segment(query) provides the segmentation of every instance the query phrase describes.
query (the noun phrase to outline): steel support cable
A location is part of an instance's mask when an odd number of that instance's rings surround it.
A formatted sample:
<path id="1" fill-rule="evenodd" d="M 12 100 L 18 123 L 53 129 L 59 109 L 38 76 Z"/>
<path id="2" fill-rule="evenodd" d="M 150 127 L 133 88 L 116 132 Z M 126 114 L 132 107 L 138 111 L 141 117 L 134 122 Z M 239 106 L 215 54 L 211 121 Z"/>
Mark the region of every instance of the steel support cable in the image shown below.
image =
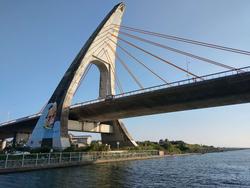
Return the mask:
<path id="1" fill-rule="evenodd" d="M 107 41 L 110 39 L 108 37 L 104 39 L 103 38 L 102 43 L 99 43 L 92 47 L 92 48 L 96 48 L 98 45 L 98 48 L 93 51 L 95 52 L 92 52 L 90 56 L 94 55 L 99 49 L 101 50 L 97 53 L 96 57 L 97 56 L 102 52 L 102 48 L 104 48 L 101 46 L 105 45 L 105 49 L 107 45 L 106 42 Z M 103 54 L 102 55 L 103 57 Z"/>
<path id="2" fill-rule="evenodd" d="M 92 66 L 92 64 L 88 64 L 86 69 L 83 74 L 80 80 L 80 83 L 79 83 L 75 92 L 76 93 L 78 91 L 79 87 L 82 83 L 82 82 L 85 78 L 89 71 Z"/>
<path id="3" fill-rule="evenodd" d="M 110 64 L 111 68 L 111 69 L 113 72 L 115 78 L 117 78 L 114 80 L 118 82 L 116 83 L 118 88 L 122 94 L 123 92 L 123 90 L 122 85 L 116 73 L 112 64 L 111 57 L 110 59 L 109 53 L 106 52 L 108 51 L 103 50 L 107 47 L 108 43 L 106 41 L 105 43 L 105 47 L 101 50 L 105 53 L 102 54 L 106 54 L 105 55 Z M 109 37 L 108 40 L 110 40 Z"/>
<path id="4" fill-rule="evenodd" d="M 109 30 L 111 29 L 109 29 L 103 32 L 99 33 L 94 42 L 94 43 L 100 40 L 101 39 L 105 38 L 103 37 L 107 37 L 107 35 L 110 34 Z M 105 34 L 105 35 L 102 34 L 106 33 Z M 117 33 L 117 30 L 116 31 Z M 99 34 L 100 34 L 100 35 L 99 36 Z M 101 35 L 102 35 L 102 36 L 101 37 Z"/>
<path id="5" fill-rule="evenodd" d="M 118 47 L 125 53 L 130 57 L 136 61 L 136 62 L 140 64 L 154 75 L 162 81 L 167 84 L 169 84 L 165 79 L 160 76 L 151 69 L 141 61 L 134 56 L 128 51 L 124 48 L 118 44 L 116 44 L 117 46 Z M 115 45 L 115 42 L 111 39 L 109 37 L 109 40 L 113 42 Z"/>
<path id="6" fill-rule="evenodd" d="M 114 28 L 115 27 L 114 24 L 110 24 L 102 28 L 104 30 L 98 33 L 96 38 L 97 38 L 104 33 L 108 32 L 109 30 Z M 108 29 L 106 29 L 107 27 Z M 108 27 L 109 27 L 110 28 L 108 28 Z"/>
<path id="7" fill-rule="evenodd" d="M 104 53 L 107 59 L 110 64 L 111 68 L 111 70 L 115 79 L 115 82 L 121 94 L 123 93 L 123 90 L 121 84 L 117 75 L 115 71 L 113 65 L 112 67 L 112 63 L 110 57 L 105 49 Z"/>
<path id="8" fill-rule="evenodd" d="M 112 34 L 110 35 L 112 36 L 119 39 L 121 41 L 122 41 L 127 44 L 142 51 L 147 54 L 152 56 L 157 59 L 163 62 L 176 68 L 177 69 L 182 71 L 197 78 L 200 78 L 202 80 L 204 79 L 200 77 L 180 67 L 160 57 L 140 47 L 134 44 L 123 39 L 122 38 Z"/>
<path id="9" fill-rule="evenodd" d="M 97 39 L 93 42 L 95 43 L 101 39 L 103 39 L 95 45 L 88 50 L 91 51 L 98 45 L 102 43 L 104 43 L 104 42 L 107 38 L 108 34 L 109 36 L 110 34 L 109 30 L 114 28 L 114 26 L 111 27 L 113 28 L 110 28 L 102 32 L 97 35 Z M 108 33 L 104 35 L 100 37 L 98 37 L 104 33 Z M 111 24 L 107 26 L 106 27 L 112 26 L 111 25 Z M 114 31 L 117 32 L 117 31 L 118 30 Z"/>
<path id="10" fill-rule="evenodd" d="M 194 54 L 179 50 L 168 46 L 151 41 L 137 36 L 120 31 L 119 33 L 123 35 L 127 36 L 131 38 L 137 39 L 137 40 L 151 44 L 155 46 L 157 46 L 173 52 L 175 52 L 183 55 L 188 56 L 192 58 L 206 62 L 214 65 L 222 67 L 227 69 L 239 71 L 238 70 L 237 68 L 226 65 L 225 64 L 214 61 L 207 58 L 202 57 L 195 55 Z"/>
<path id="11" fill-rule="evenodd" d="M 85 71 L 83 76 L 81 77 L 84 79 L 88 73 L 90 69 L 92 66 L 92 64 L 88 64 L 86 71 Z"/>
<path id="12" fill-rule="evenodd" d="M 102 29 L 104 30 L 101 32 L 99 32 L 97 36 L 98 36 L 108 31 L 113 28 L 114 28 L 114 24 L 110 24 L 106 26 L 105 25 Z M 107 28 L 109 29 L 106 29 Z"/>
<path id="13" fill-rule="evenodd" d="M 103 42 L 103 44 L 101 46 L 105 44 L 105 47 L 102 48 L 102 50 L 99 51 L 99 53 L 96 55 L 98 57 L 99 54 L 100 54 L 100 52 L 103 52 L 103 54 L 100 56 L 100 59 L 104 54 L 107 55 L 105 54 L 105 50 L 104 49 L 107 47 L 107 44 L 106 41 L 105 42 Z M 118 87 L 120 91 L 122 91 L 123 92 L 122 87 L 121 88 Z M 114 67 L 112 66 L 112 63 L 110 63 L 111 67 Z M 106 56 L 107 59 L 109 58 Z M 110 62 L 111 62 L 111 59 L 110 59 Z M 117 79 L 119 78 L 117 77 Z M 119 81 L 119 80 L 118 80 Z M 121 86 L 121 85 L 120 86 Z M 121 89 L 121 90 L 120 90 Z"/>
<path id="14" fill-rule="evenodd" d="M 110 63 L 111 69 L 115 78 L 115 82 L 116 82 L 118 89 L 119 87 L 120 93 L 123 93 L 123 89 L 120 81 L 117 74 L 116 73 L 114 67 L 113 67 L 111 59 L 108 52 L 106 51 L 108 50 L 105 50 L 105 54 L 107 59 L 108 59 L 109 63 Z"/>
<path id="15" fill-rule="evenodd" d="M 120 62 L 130 75 L 139 87 L 142 89 L 144 88 L 142 85 L 131 71 L 128 66 L 127 66 L 125 62 L 123 62 L 123 61 L 118 55 L 112 47 L 108 44 L 108 46 L 114 54 L 118 60 Z"/>
<path id="16" fill-rule="evenodd" d="M 103 52 L 102 55 L 99 56 L 99 52 L 96 56 L 96 57 L 100 58 L 101 60 L 105 52 L 103 51 L 99 51 L 102 52 Z"/>
<path id="17" fill-rule="evenodd" d="M 102 48 L 103 49 L 99 51 L 96 55 L 96 57 L 97 57 L 101 59 L 104 54 L 105 53 L 104 48 L 106 48 L 107 44 L 106 46 Z M 101 52 L 103 52 L 101 56 L 99 56 Z M 104 42 L 103 44 L 105 44 Z M 94 55 L 94 54 L 93 53 L 93 55 Z"/>
<path id="18" fill-rule="evenodd" d="M 105 43 L 105 42 L 97 44 L 93 48 L 97 47 L 92 53 L 90 53 L 90 55 L 87 58 L 87 60 L 92 57 L 92 55 L 94 55 L 99 50 L 99 51 L 96 56 L 98 56 L 102 52 L 102 48 Z M 100 44 L 102 44 L 100 45 Z M 98 46 L 98 47 L 97 46 Z"/>
<path id="19" fill-rule="evenodd" d="M 98 44 L 93 44 L 95 45 L 91 46 L 90 47 L 88 50 L 88 52 L 90 52 L 100 44 L 102 43 L 96 43 Z M 101 38 L 106 37 L 106 38 L 104 38 L 101 42 L 103 41 L 108 37 L 105 35 L 101 37 L 94 42 L 94 43 L 100 39 Z M 78 57 L 80 53 L 83 49 L 81 49 L 81 51 L 77 54 L 77 58 Z"/>
<path id="20" fill-rule="evenodd" d="M 105 40 L 107 40 L 108 37 L 106 35 L 105 38 L 101 38 L 103 39 L 88 50 L 91 51 L 99 45 L 102 44 L 100 45 L 104 44 Z"/>
<path id="21" fill-rule="evenodd" d="M 109 34 L 104 36 L 106 37 L 104 38 L 103 39 L 104 35 L 102 38 L 102 40 L 97 44 L 90 48 L 89 51 L 91 51 L 95 48 L 97 48 L 95 47 L 99 45 L 102 46 L 104 43 L 105 45 L 105 41 L 106 43 L 108 39 L 109 41 L 109 39 L 108 35 L 112 34 L 111 33 L 107 33 Z M 93 52 L 94 54 L 96 50 Z M 116 31 L 117 31 L 117 30 L 116 29 Z M 106 45 L 106 46 L 107 46 L 108 45 Z M 101 44 L 101 45 L 100 45 L 100 44 Z"/>
<path id="22" fill-rule="evenodd" d="M 250 51 L 242 50 L 234 48 L 226 47 L 225 46 L 217 45 L 209 43 L 202 42 L 194 40 L 184 38 L 171 35 L 162 34 L 162 33 L 153 32 L 145 30 L 135 28 L 126 26 L 119 26 L 115 24 L 113 24 L 117 27 L 127 30 L 144 34 L 148 35 L 155 36 L 171 40 L 178 41 L 191 44 L 198 45 L 210 48 L 212 48 L 225 51 L 236 53 L 244 55 L 250 55 Z"/>
<path id="23" fill-rule="evenodd" d="M 86 69 L 83 74 L 80 80 L 80 83 L 79 83 L 75 92 L 76 93 L 83 80 L 84 80 L 89 71 L 92 66 L 92 64 L 88 64 Z M 102 49 L 100 49 L 104 43 L 96 49 L 92 54 L 96 52 L 98 49 L 99 51 L 99 53 L 98 51 L 97 56 L 101 53 Z M 88 60 L 90 57 L 87 58 L 87 59 Z"/>
<path id="24" fill-rule="evenodd" d="M 103 52 L 103 53 L 100 57 L 100 58 L 105 54 L 105 50 L 104 50 L 107 46 L 107 45 L 106 41 L 103 42 L 103 43 L 99 48 L 105 44 L 105 47 L 102 48 L 102 50 L 100 50 L 98 54 L 96 56 L 98 57 L 101 52 Z M 120 83 L 119 82 L 120 86 L 120 89 L 118 85 L 118 87 L 121 93 L 123 93 L 123 90 Z M 113 67 L 111 63 L 110 65 Z M 119 80 L 117 76 L 118 82 Z M 106 39 L 102 39 L 104 40 Z M 108 58 L 107 57 L 107 59 L 108 59 Z M 111 60 L 110 59 L 110 61 L 111 61 Z"/>
<path id="25" fill-rule="evenodd" d="M 102 32 L 99 33 L 96 38 L 98 38 L 93 42 L 96 42 L 100 40 L 101 39 L 102 39 L 101 42 L 103 42 L 107 37 L 110 33 L 111 28 L 112 29 L 116 32 L 118 32 L 116 28 L 115 30 L 113 24 L 109 24 L 111 25 L 108 25 L 102 29 L 109 27 L 112 27 L 108 29 L 107 29 Z M 88 50 L 90 51 L 94 48 L 93 47 Z M 108 33 L 104 35 L 103 34 L 105 33 Z M 100 36 L 102 37 L 99 36 L 102 35 L 104 36 Z"/>

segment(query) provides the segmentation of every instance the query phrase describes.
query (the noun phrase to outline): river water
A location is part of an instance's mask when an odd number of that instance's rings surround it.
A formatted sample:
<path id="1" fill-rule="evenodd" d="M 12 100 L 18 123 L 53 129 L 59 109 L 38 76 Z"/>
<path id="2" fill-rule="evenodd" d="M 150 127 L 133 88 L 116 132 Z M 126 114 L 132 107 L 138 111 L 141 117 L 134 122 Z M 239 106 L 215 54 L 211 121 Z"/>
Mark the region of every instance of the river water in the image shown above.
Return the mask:
<path id="1" fill-rule="evenodd" d="M 158 159 L 142 160 L 100 164 L 86 166 L 58 169 L 37 171 L 21 173 L 0 175 L 0 187 L 7 188 L 37 188 L 45 188 L 49 187 L 58 188 L 76 188 L 95 187 L 99 188 L 112 187 L 133 187 L 139 188 L 154 187 L 223 187 L 250 187 L 250 150 L 242 150 L 240 151 L 234 151 L 219 153 L 213 153 L 201 155 L 196 155 L 169 157 Z"/>

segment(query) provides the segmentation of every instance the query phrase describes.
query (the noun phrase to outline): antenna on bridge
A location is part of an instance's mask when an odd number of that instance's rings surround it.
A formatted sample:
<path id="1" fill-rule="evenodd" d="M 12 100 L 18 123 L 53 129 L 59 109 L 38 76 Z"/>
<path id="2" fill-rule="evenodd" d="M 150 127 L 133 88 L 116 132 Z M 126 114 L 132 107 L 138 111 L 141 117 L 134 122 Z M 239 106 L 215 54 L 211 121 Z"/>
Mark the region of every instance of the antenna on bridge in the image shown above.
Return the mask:
<path id="1" fill-rule="evenodd" d="M 188 73 L 189 71 L 189 66 L 190 62 L 186 56 L 186 69 Z M 190 79 L 190 75 L 188 74 L 186 74 L 188 81 Z"/>

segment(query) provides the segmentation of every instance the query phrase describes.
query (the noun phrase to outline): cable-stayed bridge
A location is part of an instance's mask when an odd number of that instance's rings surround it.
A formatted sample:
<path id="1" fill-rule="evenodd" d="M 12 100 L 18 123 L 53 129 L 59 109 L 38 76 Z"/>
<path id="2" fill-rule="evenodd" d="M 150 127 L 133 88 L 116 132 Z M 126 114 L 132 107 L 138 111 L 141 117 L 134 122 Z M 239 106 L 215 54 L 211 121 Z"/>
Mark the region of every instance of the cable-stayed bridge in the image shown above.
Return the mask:
<path id="1" fill-rule="evenodd" d="M 250 52 L 238 49 L 184 38 L 126 26 L 119 25 L 124 11 L 125 5 L 121 3 L 113 8 L 86 43 L 77 56 L 67 71 L 45 107 L 37 114 L 8 122 L 2 123 L 0 129 L 0 138 L 4 139 L 9 137 L 13 137 L 17 134 L 22 132 L 31 134 L 28 144 L 31 148 L 43 147 L 64 148 L 69 146 L 68 131 L 71 130 L 87 132 L 97 132 L 102 134 L 102 142 L 115 146 L 118 140 L 122 145 L 127 146 L 137 145 L 131 137 L 123 124 L 119 119 L 139 116 L 195 109 L 228 105 L 246 103 L 250 102 L 250 67 L 237 67 L 223 63 L 186 51 L 181 50 L 165 44 L 164 41 L 167 40 L 208 48 L 224 52 L 249 56 Z M 216 67 L 220 67 L 223 71 L 203 76 L 198 74 L 147 49 L 140 45 L 145 43 L 153 47 L 183 56 L 191 58 L 203 63 Z M 99 99 L 94 100 L 71 105 L 73 96 L 93 65 L 96 65 L 100 71 Z M 141 59 L 135 55 L 135 51 L 140 52 L 144 55 L 175 70 L 188 75 L 189 79 L 171 82 L 166 78 L 161 75 Z M 133 69 L 123 59 L 117 52 L 117 48 L 132 61 L 157 79 L 163 83 L 160 85 L 145 88 Z M 116 69 L 118 63 L 127 73 L 138 87 L 139 89 L 135 91 L 124 92 L 123 86 Z M 152 37 L 158 38 L 161 42 L 152 40 Z M 118 95 L 114 92 L 119 91 Z M 128 47 L 134 50 L 128 50 Z"/>

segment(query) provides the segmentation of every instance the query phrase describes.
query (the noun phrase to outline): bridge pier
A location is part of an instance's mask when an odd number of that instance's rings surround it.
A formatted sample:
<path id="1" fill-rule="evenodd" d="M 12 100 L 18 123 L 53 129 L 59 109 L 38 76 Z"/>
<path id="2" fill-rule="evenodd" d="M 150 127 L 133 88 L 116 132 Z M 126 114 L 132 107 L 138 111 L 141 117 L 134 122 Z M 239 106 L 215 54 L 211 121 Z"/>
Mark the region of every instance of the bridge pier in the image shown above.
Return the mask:
<path id="1" fill-rule="evenodd" d="M 83 121 L 84 122 L 69 120 L 68 123 L 68 130 L 71 131 L 89 132 L 98 133 L 113 133 L 113 127 L 111 125 L 102 123 L 93 122 L 89 122 Z"/>
<path id="2" fill-rule="evenodd" d="M 119 120 L 112 121 L 99 123 L 93 122 L 82 122 L 70 120 L 68 122 L 68 130 L 72 131 L 91 132 L 97 133 L 101 133 L 102 143 L 110 145 L 113 149 L 117 147 L 117 141 L 121 147 L 127 146 L 134 147 L 132 146 L 137 146 L 136 142 L 131 137 L 123 123 Z"/>
<path id="3" fill-rule="evenodd" d="M 108 134 L 106 133 L 101 133 L 102 142 L 103 144 L 107 144 L 111 146 L 111 148 L 115 148 L 117 147 L 117 143 L 119 142 L 119 146 L 122 147 L 127 147 L 125 146 L 133 147 L 138 146 L 136 142 L 133 140 L 131 136 L 128 132 L 126 128 L 122 122 L 123 121 L 117 120 L 113 120 L 115 121 L 105 122 L 102 123 L 109 124 L 113 127 L 113 133 Z"/>
<path id="4" fill-rule="evenodd" d="M 113 54 L 116 49 L 116 45 L 117 39 L 113 39 L 115 44 L 112 49 L 107 45 L 97 53 L 95 47 L 99 45 L 101 36 L 100 33 L 105 33 L 110 25 L 120 25 L 122 17 L 124 12 L 125 6 L 123 3 L 119 3 L 110 11 L 91 36 L 80 51 L 68 69 L 43 110 L 28 142 L 28 146 L 32 148 L 42 148 L 40 147 L 52 148 L 62 150 L 70 146 L 70 143 L 68 135 L 69 111 L 72 99 L 84 76 L 88 69 L 90 64 L 94 64 L 100 70 L 99 95 L 100 98 L 105 98 L 108 96 L 115 94 L 115 74 L 113 73 L 115 70 L 115 60 L 116 56 Z M 109 133 L 102 135 L 103 142 L 114 146 L 119 141 L 121 146 L 132 146 L 136 145 L 122 123 L 119 120 L 110 122 L 113 128 L 114 133 Z M 97 57 L 101 50 L 110 55 Z M 116 27 L 116 31 L 110 30 L 109 32 L 115 34 L 120 29 Z M 94 126 L 92 130 L 96 130 Z M 84 130 L 84 125 L 81 126 Z"/>

